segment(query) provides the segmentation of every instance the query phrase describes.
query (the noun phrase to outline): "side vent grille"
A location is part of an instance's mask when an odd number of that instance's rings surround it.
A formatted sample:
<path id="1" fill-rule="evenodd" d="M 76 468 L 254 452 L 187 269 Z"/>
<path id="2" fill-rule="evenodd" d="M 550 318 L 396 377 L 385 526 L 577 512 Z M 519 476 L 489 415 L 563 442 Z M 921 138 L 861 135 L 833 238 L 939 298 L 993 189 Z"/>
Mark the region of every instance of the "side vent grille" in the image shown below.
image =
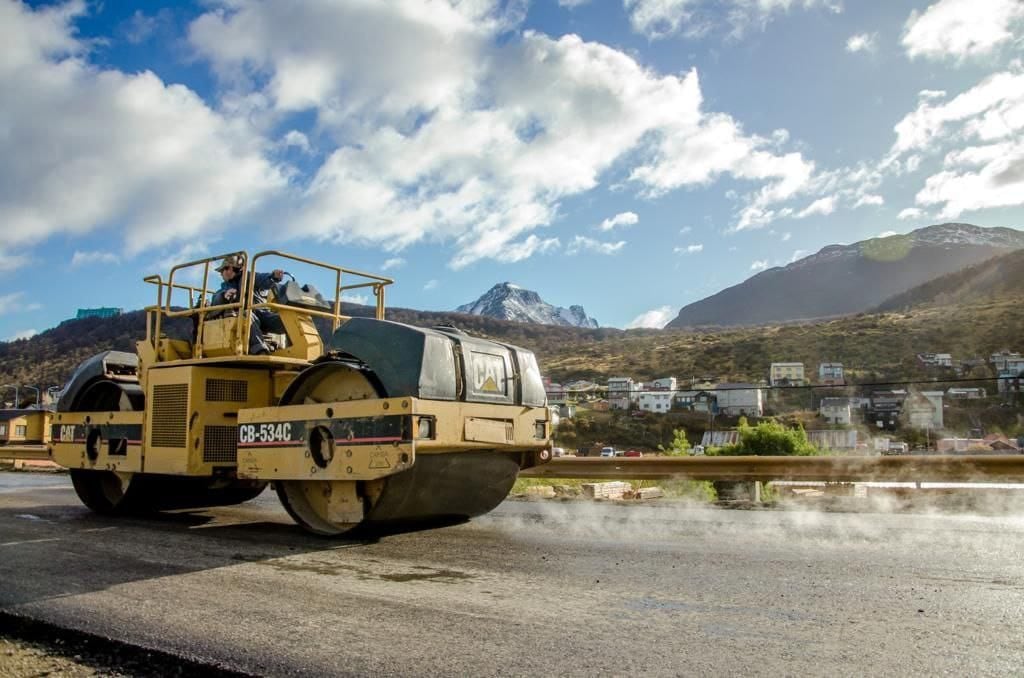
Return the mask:
<path id="1" fill-rule="evenodd" d="M 155 447 L 178 447 L 183 448 L 187 446 L 188 392 L 188 384 L 173 384 L 171 385 L 154 385 L 153 390 L 153 415 L 151 444 Z"/>
<path id="2" fill-rule="evenodd" d="M 237 450 L 238 428 L 234 426 L 209 425 L 204 428 L 203 462 L 208 463 L 237 463 Z"/>
<path id="3" fill-rule="evenodd" d="M 246 402 L 248 399 L 248 382 L 244 380 L 212 379 L 207 379 L 205 383 L 205 398 L 207 402 Z"/>

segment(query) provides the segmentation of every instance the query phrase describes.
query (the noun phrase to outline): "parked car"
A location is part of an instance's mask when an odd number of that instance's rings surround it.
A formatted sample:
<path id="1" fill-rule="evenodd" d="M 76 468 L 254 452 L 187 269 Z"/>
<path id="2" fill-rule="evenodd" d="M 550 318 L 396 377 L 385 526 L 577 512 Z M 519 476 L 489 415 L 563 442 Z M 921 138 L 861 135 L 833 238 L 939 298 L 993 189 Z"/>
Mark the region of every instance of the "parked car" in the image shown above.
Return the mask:
<path id="1" fill-rule="evenodd" d="M 552 447 L 552 458 L 556 458 L 565 456 L 565 449 L 561 447 Z"/>
<path id="2" fill-rule="evenodd" d="M 616 456 L 616 451 L 614 447 L 603 447 L 600 453 L 600 457 L 612 457 Z"/>
<path id="3" fill-rule="evenodd" d="M 643 453 L 637 450 L 631 449 L 624 453 L 623 457 L 642 457 Z"/>

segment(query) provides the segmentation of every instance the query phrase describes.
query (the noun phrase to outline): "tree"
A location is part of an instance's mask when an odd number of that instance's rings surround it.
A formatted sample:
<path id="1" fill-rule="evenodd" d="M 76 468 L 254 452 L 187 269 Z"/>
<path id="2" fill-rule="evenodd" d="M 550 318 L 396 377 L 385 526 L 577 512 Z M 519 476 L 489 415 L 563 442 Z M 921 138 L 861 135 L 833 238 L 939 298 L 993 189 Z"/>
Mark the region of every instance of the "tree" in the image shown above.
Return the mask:
<path id="1" fill-rule="evenodd" d="M 691 451 L 691 447 L 684 428 L 676 428 L 673 432 L 673 439 L 671 444 L 667 447 L 661 445 L 657 446 L 660 451 L 669 456 L 685 456 L 689 455 Z"/>
<path id="2" fill-rule="evenodd" d="M 818 454 L 818 450 L 808 441 L 806 433 L 802 426 L 790 429 L 775 421 L 763 421 L 754 426 L 750 426 L 745 418 L 741 418 L 738 425 L 739 437 L 738 443 L 720 448 L 718 454 L 729 456 L 751 455 L 760 456 L 810 456 Z"/>

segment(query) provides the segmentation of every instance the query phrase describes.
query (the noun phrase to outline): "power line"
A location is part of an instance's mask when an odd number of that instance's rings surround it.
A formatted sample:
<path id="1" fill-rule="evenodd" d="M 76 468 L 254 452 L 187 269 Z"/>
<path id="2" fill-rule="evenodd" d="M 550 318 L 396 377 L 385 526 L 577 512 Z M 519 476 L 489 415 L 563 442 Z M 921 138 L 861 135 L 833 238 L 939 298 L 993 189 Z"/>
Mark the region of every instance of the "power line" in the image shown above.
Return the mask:
<path id="1" fill-rule="evenodd" d="M 912 380 L 877 382 L 862 382 L 839 384 L 772 385 L 762 386 L 757 384 L 733 385 L 723 388 L 713 386 L 708 388 L 680 387 L 673 389 L 609 390 L 607 386 L 590 389 L 565 389 L 558 391 L 549 391 L 549 393 L 583 394 L 590 393 L 654 394 L 661 394 L 685 391 L 696 392 L 705 391 L 712 392 L 730 391 L 767 390 L 792 391 L 810 389 L 842 389 L 945 384 L 1009 381 L 1019 381 L 1024 380 L 1024 376 L 1019 375 L 1012 377 L 987 377 L 923 380 Z"/>

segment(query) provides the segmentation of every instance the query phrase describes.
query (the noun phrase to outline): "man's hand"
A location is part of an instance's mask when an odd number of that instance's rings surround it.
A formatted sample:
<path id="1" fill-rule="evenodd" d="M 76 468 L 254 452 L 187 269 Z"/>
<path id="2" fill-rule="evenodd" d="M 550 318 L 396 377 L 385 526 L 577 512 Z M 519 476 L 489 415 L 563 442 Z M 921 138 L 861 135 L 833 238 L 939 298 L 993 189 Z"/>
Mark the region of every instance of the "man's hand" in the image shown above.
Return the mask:
<path id="1" fill-rule="evenodd" d="M 276 282 L 280 282 L 283 278 L 284 273 L 282 269 L 276 269 L 272 271 L 271 276 Z"/>
<path id="2" fill-rule="evenodd" d="M 237 290 L 232 288 L 228 288 L 224 293 L 224 298 L 228 303 L 234 302 L 237 296 Z"/>

